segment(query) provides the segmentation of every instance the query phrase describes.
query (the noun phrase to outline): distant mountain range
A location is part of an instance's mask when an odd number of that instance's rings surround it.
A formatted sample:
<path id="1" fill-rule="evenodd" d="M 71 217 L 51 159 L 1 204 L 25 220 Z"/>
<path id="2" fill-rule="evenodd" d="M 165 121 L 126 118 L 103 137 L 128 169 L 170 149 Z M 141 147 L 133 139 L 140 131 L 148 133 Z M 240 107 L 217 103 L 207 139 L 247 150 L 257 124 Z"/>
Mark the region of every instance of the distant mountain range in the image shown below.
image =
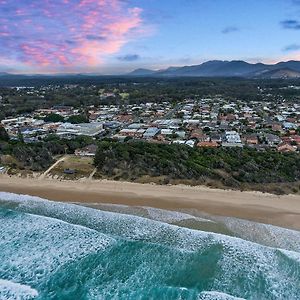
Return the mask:
<path id="1" fill-rule="evenodd" d="M 296 61 L 280 62 L 276 64 L 267 64 L 259 63 L 253 64 L 243 61 L 222 61 L 217 60 L 205 62 L 199 65 L 186 66 L 182 67 L 172 67 L 162 70 L 155 71 L 147 69 L 138 69 L 126 75 L 134 77 L 137 76 L 166 77 L 239 77 L 267 79 L 292 78 L 300 78 L 300 61 Z"/>
<path id="2" fill-rule="evenodd" d="M 40 82 L 45 82 L 51 84 L 64 82 L 71 83 L 75 82 L 80 83 L 84 81 L 96 82 L 101 79 L 105 78 L 108 80 L 111 78 L 115 78 L 146 77 L 166 78 L 179 77 L 237 77 L 259 79 L 295 79 L 300 78 L 300 61 L 296 61 L 280 62 L 276 64 L 267 64 L 259 63 L 253 64 L 243 61 L 227 61 L 213 60 L 197 65 L 178 67 L 170 67 L 166 69 L 158 70 L 142 69 L 137 69 L 130 73 L 111 76 L 94 73 L 68 74 L 29 74 L 13 74 L 4 72 L 0 72 L 0 86 L 21 84 L 37 84 Z"/>

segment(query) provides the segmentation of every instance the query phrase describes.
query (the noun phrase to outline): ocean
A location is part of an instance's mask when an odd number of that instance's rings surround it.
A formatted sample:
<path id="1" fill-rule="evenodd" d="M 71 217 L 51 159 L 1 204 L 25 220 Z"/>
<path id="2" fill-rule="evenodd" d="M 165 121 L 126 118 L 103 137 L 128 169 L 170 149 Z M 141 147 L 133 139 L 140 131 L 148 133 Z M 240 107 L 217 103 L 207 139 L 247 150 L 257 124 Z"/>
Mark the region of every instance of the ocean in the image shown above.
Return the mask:
<path id="1" fill-rule="evenodd" d="M 68 300 L 101 299 L 185 299 L 211 300 L 252 299 L 258 300 L 271 299 L 300 300 L 300 232 L 238 219 L 204 215 L 194 210 L 177 212 L 150 208 L 92 204 L 88 207 L 75 204 L 58 203 L 35 197 L 0 192 L 0 300 L 8 299 L 29 300 L 64 299 Z"/>

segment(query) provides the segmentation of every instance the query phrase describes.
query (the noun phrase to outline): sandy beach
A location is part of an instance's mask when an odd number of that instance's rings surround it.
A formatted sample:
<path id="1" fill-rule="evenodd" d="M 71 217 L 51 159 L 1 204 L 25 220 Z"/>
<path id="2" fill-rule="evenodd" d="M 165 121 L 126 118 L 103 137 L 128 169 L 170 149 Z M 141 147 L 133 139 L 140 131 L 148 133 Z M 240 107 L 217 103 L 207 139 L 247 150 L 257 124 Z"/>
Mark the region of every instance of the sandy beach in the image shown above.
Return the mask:
<path id="1" fill-rule="evenodd" d="M 100 203 L 121 204 L 135 206 L 147 206 L 151 207 L 171 210 L 196 209 L 202 212 L 215 215 L 234 217 L 300 230 L 300 196 L 292 195 L 279 196 L 257 192 L 245 192 L 226 190 L 211 189 L 204 187 L 174 186 L 162 186 L 147 184 L 141 184 L 125 182 L 87 180 L 77 181 L 60 181 L 46 178 L 42 179 L 24 179 L 16 177 L 10 177 L 6 175 L 0 175 L 0 191 L 37 196 L 56 201 L 80 203 Z"/>

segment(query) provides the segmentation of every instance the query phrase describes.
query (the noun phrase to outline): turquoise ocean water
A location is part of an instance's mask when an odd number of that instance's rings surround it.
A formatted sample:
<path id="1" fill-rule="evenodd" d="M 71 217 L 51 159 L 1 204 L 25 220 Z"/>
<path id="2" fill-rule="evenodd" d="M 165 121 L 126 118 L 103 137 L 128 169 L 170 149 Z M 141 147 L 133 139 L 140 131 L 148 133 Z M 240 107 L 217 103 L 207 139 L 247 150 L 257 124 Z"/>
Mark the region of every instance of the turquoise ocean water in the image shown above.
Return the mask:
<path id="1" fill-rule="evenodd" d="M 185 212 L 175 212 L 143 207 L 130 208 L 125 206 L 98 205 L 97 209 L 70 204 L 57 203 L 34 197 L 4 193 L 0 193 L 0 300 L 15 299 L 22 300 L 41 299 L 68 299 L 72 300 L 91 299 L 216 299 L 226 300 L 237 299 L 300 299 L 300 232 L 231 218 L 211 217 L 202 216 L 195 211 Z"/>

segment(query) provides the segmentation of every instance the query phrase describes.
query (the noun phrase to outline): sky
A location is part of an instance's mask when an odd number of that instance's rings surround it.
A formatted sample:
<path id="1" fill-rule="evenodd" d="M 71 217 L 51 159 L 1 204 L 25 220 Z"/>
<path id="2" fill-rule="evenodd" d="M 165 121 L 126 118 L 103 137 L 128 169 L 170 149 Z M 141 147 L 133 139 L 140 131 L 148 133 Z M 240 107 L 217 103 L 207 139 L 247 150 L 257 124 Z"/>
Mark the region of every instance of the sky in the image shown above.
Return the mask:
<path id="1" fill-rule="evenodd" d="M 258 62 L 271 63 L 290 60 L 300 60 L 300 0 L 0 0 L 0 72 L 21 73 L 77 73 L 122 74 L 137 68 L 161 69 L 166 67 L 199 64 L 208 60 L 245 60 L 253 63 Z"/>

